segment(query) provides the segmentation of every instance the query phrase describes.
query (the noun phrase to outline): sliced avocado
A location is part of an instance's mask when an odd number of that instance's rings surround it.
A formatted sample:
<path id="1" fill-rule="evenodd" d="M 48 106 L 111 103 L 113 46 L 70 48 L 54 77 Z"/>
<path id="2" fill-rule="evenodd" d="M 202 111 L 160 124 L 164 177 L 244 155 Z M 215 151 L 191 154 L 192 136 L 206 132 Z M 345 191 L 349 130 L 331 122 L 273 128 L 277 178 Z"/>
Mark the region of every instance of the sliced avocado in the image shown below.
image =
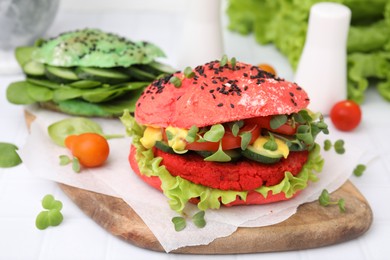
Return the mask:
<path id="1" fill-rule="evenodd" d="M 247 149 L 243 150 L 241 153 L 243 156 L 251 160 L 263 163 L 270 164 L 278 162 L 282 157 L 286 158 L 289 153 L 289 148 L 284 142 L 277 138 L 274 139 L 277 144 L 277 149 L 275 151 L 264 148 L 264 144 L 270 140 L 270 137 L 260 136 L 255 141 L 252 145 L 248 145 Z"/>
<path id="2" fill-rule="evenodd" d="M 107 33 L 97 29 L 84 29 L 61 34 L 57 37 L 41 42 L 36 50 L 32 54 L 33 60 L 54 66 L 70 67 L 75 66 L 108 68 L 111 67 L 128 67 L 133 64 L 146 64 L 151 62 L 158 57 L 166 57 L 162 50 L 153 44 L 144 41 L 136 42 L 130 40 L 111 33 Z"/>

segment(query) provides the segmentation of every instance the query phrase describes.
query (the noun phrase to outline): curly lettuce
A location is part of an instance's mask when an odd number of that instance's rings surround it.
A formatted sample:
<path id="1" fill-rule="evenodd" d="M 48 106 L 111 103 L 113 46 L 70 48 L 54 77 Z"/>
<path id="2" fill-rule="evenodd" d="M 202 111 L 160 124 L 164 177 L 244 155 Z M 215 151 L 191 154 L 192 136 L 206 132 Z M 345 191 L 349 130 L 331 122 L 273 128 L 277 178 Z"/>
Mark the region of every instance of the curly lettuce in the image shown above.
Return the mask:
<path id="1" fill-rule="evenodd" d="M 162 183 L 161 187 L 165 196 L 167 197 L 171 209 L 181 213 L 184 209 L 186 205 L 191 198 L 198 198 L 199 202 L 196 206 L 201 210 L 212 209 L 216 209 L 220 208 L 221 204 L 226 204 L 235 201 L 238 197 L 245 201 L 249 191 L 227 191 L 211 188 L 188 181 L 178 176 L 172 176 L 166 168 L 161 163 L 162 157 L 155 157 L 152 149 L 145 149 L 140 142 L 143 133 L 144 127 L 137 124 L 134 118 L 126 110 L 121 119 L 127 130 L 127 134 L 133 137 L 133 144 L 136 149 L 136 159 L 141 173 L 149 177 L 154 176 L 158 176 Z M 307 187 L 309 181 L 315 181 L 318 179 L 315 173 L 321 171 L 324 163 L 324 161 L 320 154 L 320 146 L 316 144 L 309 154 L 307 163 L 303 167 L 301 171 L 297 176 L 293 176 L 290 172 L 285 172 L 285 177 L 279 184 L 268 187 L 261 187 L 255 190 L 266 198 L 270 192 L 273 194 L 283 192 L 287 198 L 291 198 L 297 191 L 302 190 Z"/>
<path id="2" fill-rule="evenodd" d="M 383 71 L 389 66 L 387 56 L 390 52 L 390 0 L 373 0 L 369 1 L 353 0 L 327 0 L 333 2 L 344 4 L 352 10 L 352 19 L 347 43 L 348 59 L 348 98 L 360 103 L 364 102 L 364 93 L 369 85 L 376 84 L 379 92 L 386 100 L 390 101 L 390 72 L 383 76 Z M 227 14 L 229 19 L 228 29 L 244 35 L 252 33 L 259 44 L 274 44 L 288 59 L 292 67 L 296 68 L 304 46 L 310 10 L 311 6 L 323 0 L 283 0 L 279 1 L 265 0 L 228 0 Z M 372 64 L 376 65 L 370 68 Z"/>

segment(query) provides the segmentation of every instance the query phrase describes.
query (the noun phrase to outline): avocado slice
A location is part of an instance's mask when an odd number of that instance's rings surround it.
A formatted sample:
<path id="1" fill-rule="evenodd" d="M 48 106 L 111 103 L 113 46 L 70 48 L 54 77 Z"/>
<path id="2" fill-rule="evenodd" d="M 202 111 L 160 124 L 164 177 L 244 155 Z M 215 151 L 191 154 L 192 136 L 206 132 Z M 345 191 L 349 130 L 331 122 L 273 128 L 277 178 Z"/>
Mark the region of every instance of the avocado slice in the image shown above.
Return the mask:
<path id="1" fill-rule="evenodd" d="M 128 67 L 134 64 L 147 64 L 160 57 L 165 57 L 164 53 L 160 48 L 153 44 L 143 41 L 136 42 L 112 33 L 104 32 L 98 29 L 85 29 L 63 33 L 56 37 L 46 40 L 40 40 L 37 44 L 37 48 L 33 51 L 32 56 L 33 60 L 53 66 L 70 67 L 76 66 L 108 68 L 115 67 Z"/>

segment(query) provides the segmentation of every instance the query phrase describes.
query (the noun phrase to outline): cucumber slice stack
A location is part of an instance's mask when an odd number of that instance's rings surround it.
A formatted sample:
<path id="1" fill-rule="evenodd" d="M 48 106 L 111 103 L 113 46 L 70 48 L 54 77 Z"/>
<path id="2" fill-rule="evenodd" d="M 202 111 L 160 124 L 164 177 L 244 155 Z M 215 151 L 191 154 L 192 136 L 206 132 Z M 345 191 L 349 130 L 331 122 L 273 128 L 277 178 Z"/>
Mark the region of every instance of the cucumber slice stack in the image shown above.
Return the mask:
<path id="1" fill-rule="evenodd" d="M 113 117 L 121 115 L 124 109 L 134 112 L 136 102 L 145 87 L 157 78 L 166 76 L 175 72 L 173 68 L 156 60 L 165 56 L 161 49 L 151 43 L 143 42 L 135 42 L 113 34 L 94 29 L 85 29 L 61 34 L 55 38 L 37 41 L 34 46 L 23 46 L 16 48 L 15 55 L 26 77 L 24 81 L 12 82 L 7 89 L 7 98 L 9 102 L 22 105 L 36 103 L 43 107 L 63 112 L 68 114 L 84 116 Z"/>

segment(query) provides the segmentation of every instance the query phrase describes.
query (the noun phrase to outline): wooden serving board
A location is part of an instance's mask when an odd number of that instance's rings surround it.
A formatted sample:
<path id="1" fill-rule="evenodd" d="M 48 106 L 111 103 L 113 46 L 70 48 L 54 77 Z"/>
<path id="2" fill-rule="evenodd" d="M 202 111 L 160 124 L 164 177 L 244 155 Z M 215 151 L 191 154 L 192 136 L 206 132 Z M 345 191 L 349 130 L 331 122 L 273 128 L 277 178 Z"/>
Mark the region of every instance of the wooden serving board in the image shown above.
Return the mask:
<path id="1" fill-rule="evenodd" d="M 325 207 L 319 205 L 318 201 L 304 204 L 300 206 L 295 214 L 283 222 L 271 226 L 252 228 L 239 228 L 230 236 L 217 239 L 207 245 L 183 247 L 171 252 L 172 253 L 205 254 L 231 254 L 298 250 L 326 246 L 354 239 L 367 231 L 371 225 L 373 218 L 371 209 L 367 201 L 351 182 L 347 181 L 343 186 L 331 194 L 333 201 L 344 197 L 346 205 L 346 212 L 342 214 L 337 206 Z M 151 231 L 131 207 L 121 199 L 77 188 L 63 184 L 58 184 L 61 188 L 74 203 L 90 217 L 110 233 L 123 239 L 141 248 L 164 252 L 163 248 Z M 36 117 L 26 111 L 25 116 L 28 127 Z"/>
<path id="2" fill-rule="evenodd" d="M 304 204 L 299 207 L 297 213 L 283 222 L 270 226 L 254 228 L 240 228 L 230 236 L 216 239 L 208 245 L 184 247 L 171 252 L 172 253 L 207 254 L 230 254 L 264 252 L 296 250 L 326 246 L 353 239 L 365 233 L 369 228 L 372 222 L 373 216 L 370 206 L 362 195 L 351 182 L 347 181 L 341 188 L 330 195 L 332 199 L 344 198 L 346 203 L 346 212 L 342 214 L 337 206 L 325 207 L 319 205 L 318 201 Z M 157 239 L 132 208 L 121 199 L 80 189 L 62 184 L 59 184 L 63 191 L 89 216 L 109 232 L 139 247 L 157 251 L 165 252 Z"/>

